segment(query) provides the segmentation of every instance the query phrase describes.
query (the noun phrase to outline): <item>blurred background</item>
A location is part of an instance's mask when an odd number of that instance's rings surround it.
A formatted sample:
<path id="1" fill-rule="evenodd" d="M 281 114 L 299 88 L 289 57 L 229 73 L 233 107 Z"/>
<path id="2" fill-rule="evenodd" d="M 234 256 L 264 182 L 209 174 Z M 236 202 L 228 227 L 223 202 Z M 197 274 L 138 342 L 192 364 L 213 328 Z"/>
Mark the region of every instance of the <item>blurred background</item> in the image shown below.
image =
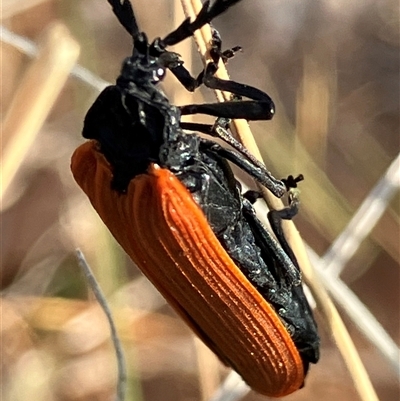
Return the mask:
<path id="1" fill-rule="evenodd" d="M 131 41 L 105 0 L 2 0 L 2 14 L 2 76 L 1 87 L 3 187 L 1 209 L 1 275 L 2 307 L 1 394 L 4 401 L 40 400 L 47 401 L 107 401 L 115 398 L 116 364 L 106 319 L 94 298 L 76 261 L 75 248 L 82 249 L 111 305 L 126 356 L 129 376 L 127 401 L 207 401 L 229 371 L 190 332 L 116 244 L 72 178 L 69 167 L 71 153 L 80 143 L 84 115 L 106 82 L 115 82 L 122 60 L 131 53 Z M 305 180 L 301 185 L 302 208 L 295 222 L 306 243 L 326 262 L 338 255 L 328 251 L 395 160 L 399 151 L 399 10 L 397 1 L 285 0 L 244 0 L 213 22 L 223 37 L 224 48 L 240 45 L 244 50 L 228 63 L 232 79 L 258 87 L 271 95 L 277 105 L 274 121 L 250 124 L 268 167 L 278 178 L 303 172 Z M 341 265 L 329 268 L 333 278 L 338 276 L 369 309 L 395 343 L 399 344 L 399 195 L 396 189 L 383 202 L 383 214 L 359 245 L 351 243 L 352 256 Z M 322 340 L 321 361 L 310 369 L 305 388 L 285 398 L 289 401 L 354 400 L 359 398 L 341 357 L 317 311 Z M 339 308 L 381 401 L 400 400 L 397 368 L 357 329 L 357 319 L 348 316 L 345 305 Z M 168 34 L 183 18 L 180 2 L 171 0 L 132 0 L 140 27 L 152 38 Z M 69 61 L 52 57 L 60 48 L 53 28 L 56 21 L 64 23 L 81 48 L 78 64 L 95 74 L 89 78 L 66 75 L 75 58 L 73 49 Z M 61 92 L 49 103 L 50 113 L 31 120 L 26 118 L 36 101 L 42 100 L 36 89 L 46 79 L 48 63 L 65 68 L 65 78 L 56 77 Z M 201 89 L 194 95 L 186 94 L 172 76 L 163 87 L 175 104 L 214 101 L 213 92 Z M 195 76 L 203 66 L 190 39 L 177 49 Z M 46 65 L 34 63 L 32 43 L 53 50 L 40 50 Z M 359 216 L 366 228 L 376 214 L 372 207 Z M 246 401 L 260 401 L 266 398 L 251 392 L 241 398 Z M 379 204 L 381 190 L 373 196 L 371 205 Z M 57 84 L 51 83 L 45 94 L 55 91 Z"/>

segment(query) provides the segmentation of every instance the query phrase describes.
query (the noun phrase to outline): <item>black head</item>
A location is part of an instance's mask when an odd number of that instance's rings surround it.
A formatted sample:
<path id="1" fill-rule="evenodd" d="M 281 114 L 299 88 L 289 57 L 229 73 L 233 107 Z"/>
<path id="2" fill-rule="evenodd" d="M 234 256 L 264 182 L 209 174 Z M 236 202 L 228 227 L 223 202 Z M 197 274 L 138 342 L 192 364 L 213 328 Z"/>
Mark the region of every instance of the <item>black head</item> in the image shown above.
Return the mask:
<path id="1" fill-rule="evenodd" d="M 155 85 L 162 81 L 165 76 L 167 65 L 165 65 L 165 57 L 162 56 L 167 53 L 172 53 L 165 50 L 161 50 L 158 44 L 158 39 L 151 44 L 149 44 L 145 33 L 141 32 L 134 39 L 134 47 L 132 56 L 125 59 L 122 66 L 121 74 L 118 80 L 118 84 L 122 86 L 125 81 L 128 85 L 131 82 L 140 87 L 148 85 Z"/>
<path id="2" fill-rule="evenodd" d="M 132 36 L 134 43 L 134 49 L 132 57 L 125 61 L 122 75 L 128 76 L 131 72 L 133 64 L 138 63 L 133 67 L 141 66 L 143 71 L 148 74 L 147 78 L 154 76 L 154 83 L 159 81 L 163 75 L 158 67 L 172 69 L 177 67 L 182 63 L 179 59 L 179 55 L 175 53 L 167 51 L 166 47 L 176 44 L 193 35 L 194 32 L 225 11 L 240 0 L 215 0 L 211 6 L 209 1 L 205 1 L 201 10 L 196 18 L 192 23 L 188 17 L 176 30 L 169 33 L 164 39 L 156 38 L 150 45 L 145 34 L 139 28 L 131 5 L 129 0 L 107 0 L 113 9 L 113 11 L 121 24 L 128 32 Z M 139 76 L 134 78 L 142 79 Z"/>

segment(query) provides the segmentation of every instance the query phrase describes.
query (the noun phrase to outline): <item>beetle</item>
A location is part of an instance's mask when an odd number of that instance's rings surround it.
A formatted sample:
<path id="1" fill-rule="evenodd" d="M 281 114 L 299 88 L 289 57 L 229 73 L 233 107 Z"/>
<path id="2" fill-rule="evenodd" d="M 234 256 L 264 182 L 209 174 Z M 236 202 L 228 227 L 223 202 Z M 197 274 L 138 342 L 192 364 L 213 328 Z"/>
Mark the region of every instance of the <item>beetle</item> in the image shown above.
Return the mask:
<path id="1" fill-rule="evenodd" d="M 292 196 L 289 206 L 282 210 L 270 212 L 269 218 L 277 240 L 266 230 L 258 219 L 252 205 L 259 196 L 255 191 L 243 194 L 227 161 L 234 163 L 278 196 L 282 196 L 303 177 L 278 180 L 229 134 L 226 124 L 227 119 L 269 120 L 274 115 L 274 104 L 267 94 L 250 86 L 214 77 L 219 58 L 230 58 L 237 48 L 222 53 L 220 36 L 214 31 L 210 52 L 211 60 L 197 78 L 192 77 L 177 54 L 166 50 L 168 46 L 179 43 L 240 0 L 215 0 L 212 6 L 207 0 L 194 21 L 187 19 L 164 39 L 156 38 L 151 44 L 139 29 L 129 0 L 108 0 L 119 21 L 132 36 L 134 43 L 133 54 L 124 61 L 117 83 L 106 88 L 90 108 L 84 120 L 83 136 L 91 140 L 79 146 L 72 156 L 71 167 L 75 179 L 117 241 L 181 317 L 223 362 L 235 369 L 254 390 L 269 396 L 284 396 L 302 387 L 310 363 L 317 363 L 319 356 L 319 341 L 315 321 L 301 286 L 301 275 L 296 259 L 280 229 L 281 219 L 290 219 L 297 213 L 298 199 Z M 203 84 L 211 88 L 224 90 L 241 99 L 223 103 L 177 106 L 171 104 L 158 85 L 169 69 L 186 88 L 192 91 Z M 219 117 L 214 125 L 181 122 L 181 115 L 198 113 Z M 219 137 L 234 148 L 230 149 L 185 130 L 195 130 Z"/>

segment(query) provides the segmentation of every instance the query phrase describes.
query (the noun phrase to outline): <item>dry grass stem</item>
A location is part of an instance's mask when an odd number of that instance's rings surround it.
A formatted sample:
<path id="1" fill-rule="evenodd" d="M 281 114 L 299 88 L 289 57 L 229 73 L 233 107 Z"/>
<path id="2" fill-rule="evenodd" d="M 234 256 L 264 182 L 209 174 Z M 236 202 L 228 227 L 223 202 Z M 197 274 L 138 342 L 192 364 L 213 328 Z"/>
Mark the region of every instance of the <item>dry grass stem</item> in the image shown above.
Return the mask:
<path id="1" fill-rule="evenodd" d="M 321 281 L 314 270 L 308 258 L 305 246 L 298 231 L 292 221 L 284 221 L 283 228 L 287 239 L 295 253 L 301 268 L 306 284 L 309 286 L 314 298 L 328 328 L 349 370 L 358 393 L 363 401 L 378 401 L 377 396 L 350 336 L 337 310 L 329 296 Z M 234 120 L 233 124 L 240 140 L 243 144 L 258 160 L 262 161 L 261 155 L 246 120 Z M 203 60 L 207 61 L 207 47 L 211 40 L 212 35 L 210 27 L 207 25 L 200 30 L 196 32 L 194 36 Z M 202 7 L 201 0 L 181 0 L 186 15 L 194 19 Z M 273 209 L 279 209 L 283 208 L 283 202 L 264 189 L 265 199 L 269 207 Z M 219 68 L 216 74 L 217 77 L 223 79 L 229 79 L 229 74 L 221 61 Z M 224 101 L 229 99 L 230 93 L 215 92 L 219 101 Z"/>
<path id="2" fill-rule="evenodd" d="M 79 45 L 70 35 L 66 27 L 59 23 L 51 26 L 46 33 L 41 44 L 41 48 L 37 56 L 26 73 L 14 96 L 3 124 L 2 131 L 3 137 L 8 139 L 7 145 L 4 151 L 2 166 L 2 186 L 0 190 L 0 201 L 2 201 L 7 190 L 21 165 L 66 81 L 79 55 Z"/>
<path id="3" fill-rule="evenodd" d="M 125 399 L 127 377 L 126 364 L 121 342 L 119 338 L 112 314 L 105 297 L 102 292 L 98 282 L 96 280 L 83 254 L 80 250 L 77 250 L 77 258 L 80 266 L 85 275 L 86 279 L 96 298 L 103 310 L 107 318 L 110 327 L 111 335 L 117 359 L 118 370 L 117 393 L 116 401 L 124 401 Z"/>
<path id="4" fill-rule="evenodd" d="M 346 228 L 336 239 L 324 256 L 323 261 L 326 270 L 331 274 L 335 276 L 339 276 L 345 266 L 354 255 L 359 248 L 361 243 L 370 233 L 386 210 L 386 206 L 398 191 L 400 186 L 400 153 L 392 162 L 384 175 L 366 197 L 361 205 L 348 224 Z"/>

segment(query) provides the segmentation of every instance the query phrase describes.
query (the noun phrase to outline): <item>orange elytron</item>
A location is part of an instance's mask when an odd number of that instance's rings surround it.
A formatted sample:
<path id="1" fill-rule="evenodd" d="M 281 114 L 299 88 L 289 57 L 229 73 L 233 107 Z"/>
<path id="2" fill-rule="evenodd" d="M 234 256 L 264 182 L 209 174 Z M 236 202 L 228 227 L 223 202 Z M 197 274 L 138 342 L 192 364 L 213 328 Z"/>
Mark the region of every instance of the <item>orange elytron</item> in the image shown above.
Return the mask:
<path id="1" fill-rule="evenodd" d="M 113 235 L 127 253 L 176 311 L 191 327 L 196 333 L 219 357 L 223 362 L 233 367 L 254 390 L 266 395 L 278 397 L 290 394 L 301 386 L 304 380 L 303 364 L 298 351 L 285 327 L 273 309 L 241 272 L 218 241 L 202 211 L 195 203 L 190 193 L 170 171 L 151 164 L 146 174 L 141 174 L 131 181 L 125 194 L 110 190 L 113 175 L 110 166 L 93 142 L 87 142 L 76 150 L 72 159 L 72 170 L 76 181 L 88 196 L 93 206 Z"/>

